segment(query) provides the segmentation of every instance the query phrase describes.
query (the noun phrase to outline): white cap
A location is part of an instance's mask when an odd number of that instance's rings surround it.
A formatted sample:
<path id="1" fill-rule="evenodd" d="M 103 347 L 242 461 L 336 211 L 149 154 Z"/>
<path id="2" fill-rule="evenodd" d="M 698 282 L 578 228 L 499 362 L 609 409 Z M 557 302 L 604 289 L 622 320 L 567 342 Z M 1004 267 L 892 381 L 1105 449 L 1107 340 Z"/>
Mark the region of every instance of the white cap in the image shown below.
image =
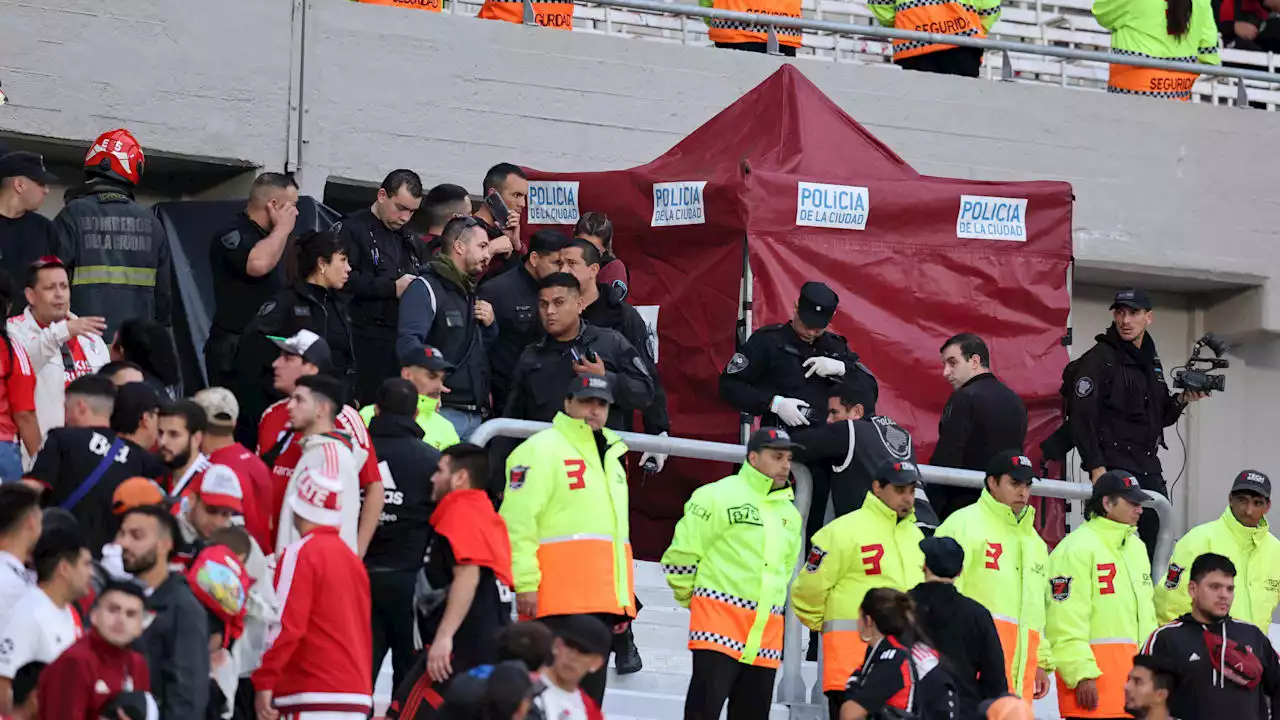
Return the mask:
<path id="1" fill-rule="evenodd" d="M 342 505 L 341 496 L 342 486 L 338 480 L 305 467 L 296 478 L 296 494 L 289 499 L 290 506 L 295 514 L 307 520 L 321 525 L 337 527 L 341 525 L 341 513 Z"/>
<path id="2" fill-rule="evenodd" d="M 210 466 L 204 471 L 197 494 L 200 499 L 208 506 L 230 508 L 240 513 L 244 513 L 243 502 L 244 496 L 240 481 L 234 470 L 226 465 L 215 464 Z"/>

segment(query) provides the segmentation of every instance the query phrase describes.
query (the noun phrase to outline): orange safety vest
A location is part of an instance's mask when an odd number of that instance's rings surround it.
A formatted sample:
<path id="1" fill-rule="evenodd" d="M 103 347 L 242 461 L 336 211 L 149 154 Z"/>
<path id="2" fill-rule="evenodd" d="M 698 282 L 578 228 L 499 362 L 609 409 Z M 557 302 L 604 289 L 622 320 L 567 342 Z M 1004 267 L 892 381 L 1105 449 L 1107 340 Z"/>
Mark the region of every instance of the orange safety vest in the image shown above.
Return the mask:
<path id="1" fill-rule="evenodd" d="M 1191 99 L 1192 88 L 1199 75 L 1198 74 L 1112 64 L 1110 68 L 1107 90 L 1111 93 L 1187 101 Z M 1112 48 L 1112 54 L 1193 63 L 1200 61 L 1198 57 L 1159 58 L 1135 52 Z"/>
<path id="2" fill-rule="evenodd" d="M 443 8 L 443 0 L 353 0 L 351 1 L 377 5 L 399 7 L 423 10 L 434 12 L 441 12 Z"/>
<path id="3" fill-rule="evenodd" d="M 972 5 L 954 0 L 901 0 L 895 4 L 894 25 L 896 29 L 979 38 L 985 38 L 987 34 L 976 8 Z M 944 50 L 953 49 L 957 46 L 925 42 L 894 39 L 893 44 L 894 51 L 893 60 L 897 61 Z"/>
<path id="4" fill-rule="evenodd" d="M 574 4 L 571 2 L 532 2 L 536 23 L 540 26 L 555 29 L 572 30 Z M 486 0 L 477 17 L 484 19 L 499 20 L 519 24 L 523 23 L 524 11 L 522 0 Z"/>
<path id="5" fill-rule="evenodd" d="M 714 0 L 701 4 L 722 10 L 794 18 L 798 19 L 802 17 L 800 0 Z M 737 21 L 712 19 L 708 21 L 709 29 L 708 35 L 712 42 L 733 44 L 744 43 L 767 42 L 768 25 L 745 23 Z M 798 48 L 802 46 L 800 31 L 790 28 L 774 27 L 779 44 Z"/>

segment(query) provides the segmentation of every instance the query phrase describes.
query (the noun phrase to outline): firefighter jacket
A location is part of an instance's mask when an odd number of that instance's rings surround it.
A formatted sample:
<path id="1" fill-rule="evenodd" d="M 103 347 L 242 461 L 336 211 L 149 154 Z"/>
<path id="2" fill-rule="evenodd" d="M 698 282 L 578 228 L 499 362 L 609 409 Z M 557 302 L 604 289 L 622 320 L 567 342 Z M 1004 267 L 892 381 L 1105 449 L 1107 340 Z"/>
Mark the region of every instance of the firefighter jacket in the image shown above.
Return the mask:
<path id="1" fill-rule="evenodd" d="M 967 37 L 984 38 L 1000 16 L 1000 0 L 869 0 L 868 5 L 881 25 L 897 29 Z M 957 46 L 919 41 L 894 39 L 893 44 L 895 62 L 939 51 L 953 49 Z"/>
<path id="2" fill-rule="evenodd" d="M 1192 528 L 1177 542 L 1164 580 L 1155 590 L 1155 605 L 1159 622 L 1167 623 L 1190 611 L 1191 605 L 1188 587 L 1191 566 L 1195 559 L 1206 552 L 1226 556 L 1236 566 L 1235 595 L 1231 611 L 1232 616 L 1266 629 L 1270 627 L 1272 616 L 1280 599 L 1280 540 L 1273 536 L 1265 519 L 1255 528 L 1248 528 L 1240 524 L 1228 507 L 1218 519 Z"/>
<path id="3" fill-rule="evenodd" d="M 1136 528 L 1102 517 L 1094 517 L 1064 538 L 1050 555 L 1049 564 L 1051 600 L 1048 604 L 1046 634 L 1054 653 L 1060 714 L 1065 718 L 1124 718 L 1124 687 L 1138 647 L 1156 627 L 1149 562 Z M 1092 712 L 1077 705 L 1074 689 L 1084 679 L 1096 679 L 1099 703 Z"/>
<path id="4" fill-rule="evenodd" d="M 802 546 L 802 523 L 790 485 L 772 490 L 773 480 L 745 463 L 738 473 L 697 489 L 686 503 L 683 516 L 676 526 L 673 541 L 660 560 L 677 602 L 690 609 L 689 650 L 712 650 L 747 664 L 775 669 L 780 666 L 787 587 Z"/>
<path id="5" fill-rule="evenodd" d="M 171 324 L 172 299 L 171 258 L 167 235 L 159 218 L 134 199 L 131 188 L 102 179 L 95 179 L 68 190 L 65 195 L 65 205 L 54 221 L 58 236 L 58 255 L 67 268 L 72 286 L 71 311 L 77 315 L 105 317 L 108 325 L 103 337 L 111 338 L 124 320 L 132 318 L 149 319 L 167 327 Z"/>
<path id="6" fill-rule="evenodd" d="M 700 0 L 699 5 L 728 11 L 769 15 L 799 19 L 802 17 L 800 0 Z M 748 43 L 763 43 L 767 41 L 768 25 L 754 24 L 733 20 L 712 19 L 707 21 L 709 29 L 708 36 L 713 43 L 735 44 Z M 797 48 L 802 46 L 802 38 L 799 30 L 774 26 L 778 44 Z"/>
<path id="7" fill-rule="evenodd" d="M 513 451 L 506 464 L 507 483 L 500 512 L 507 525 L 511 542 L 513 571 L 516 593 L 538 592 L 537 616 L 600 613 L 635 616 L 634 578 L 629 531 L 628 484 L 621 460 L 628 447 L 608 428 L 596 433 L 584 422 L 560 413 L 552 420 L 553 427 L 533 435 Z"/>
<path id="8" fill-rule="evenodd" d="M 824 670 L 822 681 L 824 691 L 844 689 L 849 678 L 861 665 L 866 653 L 866 644 L 859 638 L 857 626 L 860 605 L 867 591 L 880 587 L 889 587 L 905 592 L 924 581 L 923 570 L 924 558 L 919 546 L 924 537 L 916 524 L 914 514 L 900 520 L 895 512 L 869 491 L 860 509 L 837 518 L 814 535 L 805 565 L 795 581 L 791 594 L 794 609 L 801 622 L 811 629 L 822 631 Z"/>
<path id="9" fill-rule="evenodd" d="M 1009 689 L 1029 701 L 1033 698 L 1036 667 L 1053 670 L 1052 652 L 1044 636 L 1046 604 L 1048 600 L 1048 549 L 1035 527 L 1035 508 L 1027 506 L 1019 519 L 1009 507 L 999 502 L 984 489 L 977 503 L 953 513 L 936 531 L 937 536 L 954 538 L 964 550 L 965 561 L 962 573 L 956 580 L 956 587 L 963 594 L 981 603 L 992 615 L 1003 650 Z"/>
<path id="10" fill-rule="evenodd" d="M 1211 0 L 1192 0 L 1192 10 L 1187 33 L 1181 36 L 1171 35 L 1167 29 L 1167 4 L 1162 0 L 1094 0 L 1093 14 L 1100 25 L 1111 31 L 1112 53 L 1137 57 L 1219 65 L 1219 38 Z M 1118 65 L 1111 65 L 1107 92 L 1189 101 L 1197 74 Z"/>

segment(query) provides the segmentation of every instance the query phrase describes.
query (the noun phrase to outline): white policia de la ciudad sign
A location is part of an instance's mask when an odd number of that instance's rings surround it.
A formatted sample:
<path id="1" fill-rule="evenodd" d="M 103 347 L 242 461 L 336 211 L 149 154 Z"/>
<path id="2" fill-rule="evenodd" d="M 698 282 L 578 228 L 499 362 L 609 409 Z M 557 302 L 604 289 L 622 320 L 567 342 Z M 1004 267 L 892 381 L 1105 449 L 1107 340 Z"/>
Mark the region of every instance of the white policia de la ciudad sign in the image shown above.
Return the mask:
<path id="1" fill-rule="evenodd" d="M 797 208 L 795 225 L 802 226 L 853 230 L 865 230 L 869 211 L 869 192 L 866 187 L 799 182 L 797 188 Z"/>
<path id="2" fill-rule="evenodd" d="M 578 199 L 579 195 L 579 181 L 530 181 L 527 202 L 527 224 L 575 225 L 578 221 L 580 216 Z"/>
<path id="3" fill-rule="evenodd" d="M 1027 238 L 1026 223 L 1028 201 L 1024 198 L 1011 198 L 988 196 L 961 195 L 955 236 L 962 239 L 976 239 L 1026 242 Z"/>
<path id="4" fill-rule="evenodd" d="M 653 210 L 651 226 L 657 227 L 706 224 L 705 193 L 706 181 L 657 182 L 653 184 Z"/>

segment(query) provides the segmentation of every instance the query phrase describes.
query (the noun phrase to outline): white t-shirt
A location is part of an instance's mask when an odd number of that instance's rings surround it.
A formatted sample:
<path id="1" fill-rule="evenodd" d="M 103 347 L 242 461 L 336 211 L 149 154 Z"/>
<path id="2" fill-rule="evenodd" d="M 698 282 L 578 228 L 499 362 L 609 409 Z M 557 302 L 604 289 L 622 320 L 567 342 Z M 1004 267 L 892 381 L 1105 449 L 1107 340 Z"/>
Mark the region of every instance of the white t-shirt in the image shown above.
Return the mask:
<path id="1" fill-rule="evenodd" d="M 577 689 L 570 691 L 566 691 L 557 686 L 545 673 L 541 675 L 546 688 L 536 699 L 534 703 L 542 709 L 545 720 L 587 720 L 586 706 L 581 692 Z"/>
<path id="2" fill-rule="evenodd" d="M 71 607 L 58 608 L 45 592 L 38 587 L 32 587 L 13 609 L 10 622 L 0 634 L 0 677 L 12 679 L 20 668 L 31 662 L 51 663 L 81 636 L 81 627 Z"/>
<path id="3" fill-rule="evenodd" d="M 22 562 L 16 556 L 4 551 L 0 551 L 0 630 L 4 629 L 16 605 L 34 585 L 34 581 Z"/>

